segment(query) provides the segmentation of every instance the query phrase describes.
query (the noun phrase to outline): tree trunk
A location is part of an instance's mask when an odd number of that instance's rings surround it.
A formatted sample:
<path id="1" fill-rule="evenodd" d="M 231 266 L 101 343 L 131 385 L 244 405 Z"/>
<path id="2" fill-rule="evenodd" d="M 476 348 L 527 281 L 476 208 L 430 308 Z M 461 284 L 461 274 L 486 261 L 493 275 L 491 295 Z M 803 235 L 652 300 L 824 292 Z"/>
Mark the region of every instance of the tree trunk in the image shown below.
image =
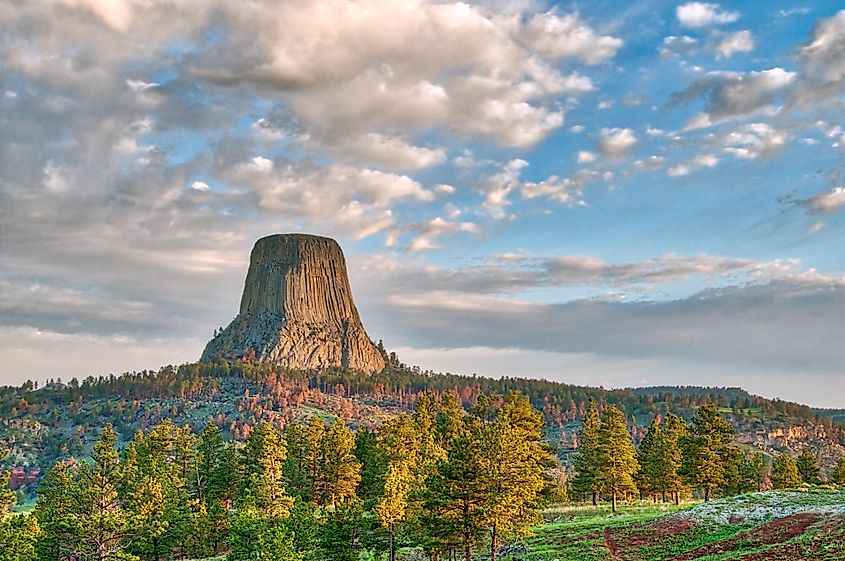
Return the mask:
<path id="1" fill-rule="evenodd" d="M 666 503 L 666 493 L 665 489 L 661 491 L 662 495 L 662 502 L 665 503 Z"/>
<path id="2" fill-rule="evenodd" d="M 617 508 L 617 498 L 616 493 L 614 490 L 611 494 L 612 502 L 612 512 L 616 514 Z"/>
<path id="3" fill-rule="evenodd" d="M 394 531 L 394 525 L 391 523 L 389 527 L 389 557 L 390 561 L 395 561 L 395 554 Z"/>
<path id="4" fill-rule="evenodd" d="M 592 504 L 593 506 L 597 506 L 597 495 L 596 491 L 593 491 L 592 494 Z"/>
<path id="5" fill-rule="evenodd" d="M 496 561 L 497 559 L 498 539 L 497 526 L 495 523 L 492 527 L 491 542 L 491 561 Z"/>
<path id="6" fill-rule="evenodd" d="M 470 538 L 467 536 L 465 536 L 464 547 L 465 545 L 465 561 L 472 561 L 472 555 Z"/>
<path id="7" fill-rule="evenodd" d="M 704 501 L 707 502 L 709 501 L 710 489 L 709 487 L 704 487 Z"/>
<path id="8" fill-rule="evenodd" d="M 675 491 L 674 494 L 674 501 L 676 506 L 680 505 L 679 504 L 679 495 L 680 495 L 679 491 Z"/>

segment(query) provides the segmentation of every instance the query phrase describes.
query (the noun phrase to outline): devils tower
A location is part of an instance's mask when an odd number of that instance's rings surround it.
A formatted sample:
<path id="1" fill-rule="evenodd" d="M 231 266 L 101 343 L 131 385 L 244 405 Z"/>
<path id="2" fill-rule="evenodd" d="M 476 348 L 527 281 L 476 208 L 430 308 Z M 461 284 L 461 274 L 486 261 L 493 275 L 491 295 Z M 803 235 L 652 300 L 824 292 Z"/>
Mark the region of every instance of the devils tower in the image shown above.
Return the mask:
<path id="1" fill-rule="evenodd" d="M 253 248 L 239 312 L 229 326 L 209 341 L 200 360 L 209 361 L 219 357 L 237 358 L 254 353 L 255 359 L 297 369 L 341 367 L 368 372 L 378 372 L 384 368 L 384 360 L 380 351 L 367 335 L 353 301 L 343 251 L 334 239 L 305 234 L 278 234 L 259 239 Z"/>

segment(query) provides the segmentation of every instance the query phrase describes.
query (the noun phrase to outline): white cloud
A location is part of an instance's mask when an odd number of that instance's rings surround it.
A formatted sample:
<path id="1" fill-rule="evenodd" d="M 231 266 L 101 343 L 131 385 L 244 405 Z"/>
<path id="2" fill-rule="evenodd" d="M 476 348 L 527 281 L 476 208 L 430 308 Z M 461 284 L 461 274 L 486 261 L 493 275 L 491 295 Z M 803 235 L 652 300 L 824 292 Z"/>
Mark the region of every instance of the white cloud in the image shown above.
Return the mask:
<path id="1" fill-rule="evenodd" d="M 471 222 L 457 222 L 444 219 L 439 216 L 429 221 L 412 224 L 404 228 L 405 231 L 413 232 L 414 236 L 407 248 L 410 251 L 418 251 L 432 249 L 438 247 L 436 241 L 438 237 L 445 234 L 466 233 L 476 233 L 480 230 L 477 225 Z"/>
<path id="2" fill-rule="evenodd" d="M 608 36 L 599 36 L 588 26 L 578 19 L 577 15 L 569 14 L 562 16 L 550 12 L 533 16 L 522 29 L 520 33 L 520 39 L 531 47 L 535 51 L 549 58 L 577 58 L 589 64 L 596 64 L 604 62 L 612 58 L 623 43 L 620 39 Z"/>
<path id="3" fill-rule="evenodd" d="M 822 193 L 805 201 L 805 205 L 811 210 L 822 213 L 828 213 L 833 212 L 845 207 L 845 187 L 836 187 L 827 192 Z"/>
<path id="4" fill-rule="evenodd" d="M 599 143 L 599 150 L 604 157 L 620 157 L 626 154 L 637 144 L 638 140 L 634 134 L 633 130 L 629 128 L 603 128 L 601 131 L 601 137 Z"/>
<path id="5" fill-rule="evenodd" d="M 745 53 L 753 51 L 755 45 L 755 41 L 753 36 L 749 30 L 743 30 L 733 33 L 726 34 L 719 43 L 716 49 L 719 56 L 726 58 L 730 57 L 734 54 L 740 52 Z"/>
<path id="6" fill-rule="evenodd" d="M 640 170 L 645 169 L 656 169 L 662 167 L 665 162 L 665 158 L 660 156 L 653 155 L 643 160 L 637 160 L 635 163 L 635 168 Z"/>
<path id="7" fill-rule="evenodd" d="M 362 161 L 385 165 L 393 169 L 412 170 L 427 168 L 444 163 L 447 159 L 447 154 L 444 149 L 415 146 L 409 143 L 406 139 L 396 135 L 386 135 L 378 133 L 369 133 L 360 137 L 352 139 L 344 146 L 344 150 Z"/>
<path id="8" fill-rule="evenodd" d="M 799 100 L 805 102 L 830 97 L 835 98 L 841 94 L 841 89 L 845 81 L 845 10 L 842 10 L 832 17 L 820 20 L 815 26 L 811 35 L 810 41 L 800 49 L 799 56 L 806 75 L 801 88 Z"/>
<path id="9" fill-rule="evenodd" d="M 593 162 L 597 160 L 597 156 L 595 153 L 588 151 L 579 151 L 577 155 L 577 163 L 589 163 Z"/>
<path id="10" fill-rule="evenodd" d="M 696 51 L 700 46 L 700 42 L 696 39 L 692 37 L 684 35 L 685 36 L 668 36 L 664 38 L 663 43 L 660 49 L 660 53 L 662 57 L 667 58 L 673 55 L 690 53 Z"/>
<path id="11" fill-rule="evenodd" d="M 705 127 L 737 118 L 750 116 L 762 111 L 775 111 L 774 103 L 777 96 L 796 81 L 798 74 L 776 67 L 768 70 L 744 73 L 736 72 L 711 72 L 694 81 L 686 90 L 673 94 L 670 106 L 693 101 L 702 98 L 707 100 L 707 105 L 704 111 L 690 119 L 686 127 L 687 130 Z"/>
<path id="12" fill-rule="evenodd" d="M 715 3 L 695 2 L 688 2 L 688 3 L 678 6 L 676 10 L 676 15 L 680 23 L 685 26 L 692 28 L 698 28 L 735 22 L 739 17 L 739 12 L 733 11 L 723 10 L 720 5 Z"/>
<path id="13" fill-rule="evenodd" d="M 754 159 L 760 157 L 768 157 L 778 152 L 785 146 L 789 136 L 787 131 L 778 129 L 766 123 L 749 123 L 725 134 L 722 140 L 724 151 L 738 158 L 745 159 Z"/>
<path id="14" fill-rule="evenodd" d="M 210 189 L 209 185 L 202 181 L 194 181 L 191 186 L 191 190 L 192 189 L 196 191 L 209 191 Z"/>

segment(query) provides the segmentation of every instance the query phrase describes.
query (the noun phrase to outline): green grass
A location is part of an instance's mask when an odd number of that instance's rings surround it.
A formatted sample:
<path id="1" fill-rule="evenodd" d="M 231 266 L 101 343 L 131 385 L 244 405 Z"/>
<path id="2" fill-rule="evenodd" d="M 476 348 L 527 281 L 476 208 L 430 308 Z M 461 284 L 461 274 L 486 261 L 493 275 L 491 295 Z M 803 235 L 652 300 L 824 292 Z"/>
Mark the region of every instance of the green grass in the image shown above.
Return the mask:
<path id="1" fill-rule="evenodd" d="M 807 559 L 831 561 L 845 559 L 845 488 L 815 487 L 811 488 L 756 493 L 679 507 L 641 502 L 631 505 L 622 505 L 618 514 L 611 514 L 609 506 L 558 506 L 544 511 L 545 524 L 533 529 L 533 534 L 524 540 L 529 552 L 525 558 L 530 561 L 667 561 L 702 547 L 706 548 L 694 561 L 730 561 L 754 553 L 778 560 Z M 765 542 L 760 533 L 772 532 L 768 526 L 761 531 L 754 530 L 778 518 L 807 512 L 818 513 L 821 519 L 789 539 L 772 538 L 778 532 L 768 533 Z M 609 543 L 620 550 L 615 558 L 609 548 Z"/>

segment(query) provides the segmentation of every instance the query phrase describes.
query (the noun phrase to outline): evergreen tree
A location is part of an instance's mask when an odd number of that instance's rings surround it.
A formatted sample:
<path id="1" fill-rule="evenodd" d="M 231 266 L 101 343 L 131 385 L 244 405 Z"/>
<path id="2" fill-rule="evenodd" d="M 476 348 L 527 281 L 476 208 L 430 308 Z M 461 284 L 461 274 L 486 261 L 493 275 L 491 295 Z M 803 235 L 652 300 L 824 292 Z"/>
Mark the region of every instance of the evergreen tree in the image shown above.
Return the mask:
<path id="1" fill-rule="evenodd" d="M 286 494 L 282 469 L 286 454 L 286 448 L 281 433 L 264 420 L 256 426 L 247 439 L 241 453 L 241 462 L 245 488 L 241 491 L 242 497 L 254 502 L 254 508 L 269 519 L 276 520 L 285 518 L 293 504 L 293 499 Z"/>
<path id="2" fill-rule="evenodd" d="M 119 561 L 135 559 L 125 548 L 132 529 L 124 504 L 118 495 L 122 482 L 119 457 L 115 448 L 118 436 L 110 424 L 102 430 L 99 441 L 95 445 L 92 453 L 93 465 L 83 464 L 79 470 L 80 490 L 76 498 L 78 502 L 74 507 L 79 527 L 79 535 L 74 554 L 84 559 L 94 561 Z"/>
<path id="3" fill-rule="evenodd" d="M 794 458 L 787 454 L 780 454 L 774 458 L 772 468 L 771 480 L 774 489 L 780 489 L 796 487 L 802 483 L 799 474 L 797 464 Z"/>
<path id="4" fill-rule="evenodd" d="M 681 474 L 691 487 L 702 489 L 705 502 L 709 500 L 712 490 L 722 488 L 726 482 L 725 466 L 729 460 L 733 430 L 724 420 L 714 405 L 703 405 L 698 411 L 692 422 L 688 435 L 681 439 L 682 457 Z"/>
<path id="5" fill-rule="evenodd" d="M 357 495 L 363 501 L 365 508 L 370 508 L 381 496 L 383 492 L 387 470 L 387 457 L 378 447 L 376 434 L 365 426 L 356 430 L 354 455 L 361 465 L 360 479 Z"/>
<path id="6" fill-rule="evenodd" d="M 797 461 L 797 468 L 800 476 L 804 483 L 811 484 L 819 484 L 822 482 L 821 477 L 821 471 L 818 465 L 816 456 L 810 450 L 804 450 L 799 457 Z"/>
<path id="7" fill-rule="evenodd" d="M 479 459 L 478 440 L 480 420 L 466 416 L 462 421 L 463 429 L 453 437 L 445 460 L 438 461 L 436 468 L 427 479 L 423 493 L 423 507 L 420 520 L 430 548 L 434 544 L 443 549 L 460 545 L 463 549 L 465 561 L 471 561 L 473 546 L 485 527 L 484 497 L 485 493 L 483 467 Z"/>
<path id="8" fill-rule="evenodd" d="M 58 561 L 70 557 L 79 538 L 79 525 L 75 508 L 79 501 L 79 491 L 78 484 L 66 463 L 61 461 L 56 463 L 43 479 L 38 489 L 38 501 L 32 515 L 37 519 L 42 531 L 37 547 L 39 559 L 43 561 Z"/>
<path id="9" fill-rule="evenodd" d="M 505 399 L 501 407 L 496 410 L 494 422 L 482 426 L 480 434 L 480 460 L 482 464 L 482 484 L 486 490 L 484 508 L 486 525 L 490 528 L 491 560 L 496 561 L 500 536 L 518 535 L 527 527 L 538 522 L 541 492 L 545 484 L 543 470 L 553 463 L 542 442 L 542 419 L 539 413 L 532 408 L 527 398 L 516 393 L 510 393 Z"/>
<path id="10" fill-rule="evenodd" d="M 317 485 L 318 492 L 317 497 L 319 504 L 333 506 L 339 502 L 346 502 L 354 498 L 356 489 L 360 481 L 360 475 L 361 465 L 353 453 L 355 445 L 355 436 L 345 425 L 343 419 L 338 419 L 323 435 L 320 443 L 322 460 Z"/>
<path id="11" fill-rule="evenodd" d="M 324 522 L 320 528 L 319 537 L 321 557 L 327 561 L 356 561 L 360 558 L 361 536 L 364 528 L 363 513 L 359 503 L 353 502 L 346 502 L 333 509 L 328 510 Z"/>
<path id="12" fill-rule="evenodd" d="M 658 440 L 655 447 L 659 461 L 657 465 L 658 473 L 659 487 L 663 501 L 666 502 L 667 493 L 672 496 L 676 505 L 680 503 L 680 495 L 684 488 L 682 477 L 679 473 L 682 461 L 682 454 L 680 446 L 681 439 L 687 435 L 687 427 L 683 420 L 672 413 L 668 413 L 664 418 Z"/>
<path id="13" fill-rule="evenodd" d="M 573 464 L 576 474 L 572 482 L 573 491 L 577 494 L 584 495 L 591 495 L 593 505 L 597 505 L 597 494 L 601 486 L 598 474 L 598 441 L 600 425 L 599 415 L 595 403 L 591 397 L 581 430 L 578 434 L 578 452 L 573 459 Z"/>
<path id="14" fill-rule="evenodd" d="M 625 417 L 621 410 L 611 405 L 603 413 L 599 432 L 597 458 L 597 475 L 603 490 L 610 495 L 612 503 L 612 511 L 616 513 L 618 497 L 637 492 L 633 477 L 639 468 L 636 456 L 636 451 L 631 441 Z"/>
<path id="15" fill-rule="evenodd" d="M 835 468 L 831 477 L 832 482 L 838 485 L 845 485 L 845 458 L 840 458 L 837 462 Z"/>
<path id="16" fill-rule="evenodd" d="M 653 419 L 649 426 L 637 449 L 637 458 L 640 468 L 635 477 L 636 486 L 642 495 L 654 498 L 655 503 L 657 500 L 657 496 L 663 489 L 663 460 L 660 447 L 665 440 L 659 419 Z"/>

